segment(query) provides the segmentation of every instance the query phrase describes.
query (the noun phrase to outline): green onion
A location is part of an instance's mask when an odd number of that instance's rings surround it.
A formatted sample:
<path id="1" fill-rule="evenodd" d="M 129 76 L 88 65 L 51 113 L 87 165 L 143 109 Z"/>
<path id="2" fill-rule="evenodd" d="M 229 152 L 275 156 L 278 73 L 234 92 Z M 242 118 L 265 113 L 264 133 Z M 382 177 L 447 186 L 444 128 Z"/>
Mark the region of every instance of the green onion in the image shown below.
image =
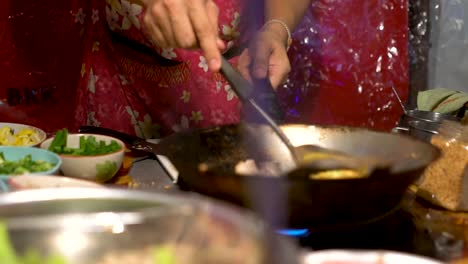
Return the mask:
<path id="1" fill-rule="evenodd" d="M 53 152 L 60 154 L 77 155 L 84 156 L 101 155 L 115 152 L 120 150 L 123 147 L 114 140 L 111 140 L 110 143 L 107 143 L 103 140 L 97 141 L 94 136 L 80 136 L 79 141 L 79 148 L 70 148 L 65 145 L 67 145 L 68 129 L 64 129 L 57 132 L 55 137 L 48 149 Z"/>

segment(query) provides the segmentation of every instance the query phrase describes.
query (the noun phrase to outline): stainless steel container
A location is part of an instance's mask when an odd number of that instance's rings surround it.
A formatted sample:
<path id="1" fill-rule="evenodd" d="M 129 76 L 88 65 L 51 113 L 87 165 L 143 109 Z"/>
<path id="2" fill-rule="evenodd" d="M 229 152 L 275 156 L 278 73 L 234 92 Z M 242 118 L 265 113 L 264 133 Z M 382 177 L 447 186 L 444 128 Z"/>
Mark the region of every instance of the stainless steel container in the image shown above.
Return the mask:
<path id="1" fill-rule="evenodd" d="M 424 141 L 430 143 L 431 141 L 432 136 L 438 134 L 438 129 L 441 123 L 436 122 L 416 121 L 415 122 L 414 120 L 409 122 L 409 135 Z"/>
<path id="2" fill-rule="evenodd" d="M 399 126 L 402 127 L 409 127 L 409 122 L 412 121 L 416 121 L 433 122 L 440 123 L 445 120 L 458 121 L 460 121 L 460 118 L 454 116 L 449 114 L 444 114 L 435 112 L 418 110 L 408 110 L 401 118 Z"/>
<path id="3" fill-rule="evenodd" d="M 418 110 L 410 110 L 406 111 L 404 115 L 400 119 L 398 126 L 391 130 L 396 133 L 407 134 L 407 135 L 413 133 L 413 136 L 417 137 L 421 136 L 415 131 L 411 132 L 410 122 L 414 121 L 418 121 L 420 123 L 413 125 L 420 127 L 422 123 L 440 123 L 445 120 L 460 122 L 461 119 L 455 116 L 448 114 L 444 114 L 435 112 Z M 428 136 L 420 138 L 426 141 L 427 137 Z M 426 126 L 431 126 L 430 124 Z"/>
<path id="4" fill-rule="evenodd" d="M 184 196 L 159 194 L 117 189 L 103 189 L 66 188 L 62 189 L 50 189 L 32 190 L 9 193 L 0 196 L 0 223 L 6 226 L 12 245 L 19 256 L 32 250 L 43 256 L 58 255 L 66 259 L 66 263 L 75 264 L 147 263 L 158 264 L 155 258 L 160 254 L 177 259 L 177 264 L 192 263 L 208 264 L 213 263 L 295 263 L 295 246 L 288 241 L 280 240 L 259 220 L 245 211 L 198 196 Z"/>

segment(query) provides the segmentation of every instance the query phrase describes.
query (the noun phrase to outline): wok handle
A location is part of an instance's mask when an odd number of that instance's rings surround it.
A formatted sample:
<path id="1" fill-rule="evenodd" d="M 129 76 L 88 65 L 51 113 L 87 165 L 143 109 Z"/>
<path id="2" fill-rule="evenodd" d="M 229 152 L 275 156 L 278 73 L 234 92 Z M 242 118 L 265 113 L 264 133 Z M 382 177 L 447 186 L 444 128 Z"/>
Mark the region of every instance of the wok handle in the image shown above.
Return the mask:
<path id="1" fill-rule="evenodd" d="M 132 150 L 142 151 L 152 153 L 158 152 L 159 149 L 157 144 L 152 144 L 141 138 L 111 129 L 93 126 L 82 126 L 78 129 L 80 133 L 88 133 L 104 135 L 114 137 L 122 141 Z"/>

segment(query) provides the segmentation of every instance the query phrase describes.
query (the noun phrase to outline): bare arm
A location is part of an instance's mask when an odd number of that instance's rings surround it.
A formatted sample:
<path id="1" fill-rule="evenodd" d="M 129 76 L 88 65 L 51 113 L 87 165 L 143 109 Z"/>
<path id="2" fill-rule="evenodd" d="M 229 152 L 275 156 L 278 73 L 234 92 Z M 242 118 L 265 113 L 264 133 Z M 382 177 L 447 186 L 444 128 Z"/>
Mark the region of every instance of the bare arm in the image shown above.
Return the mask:
<path id="1" fill-rule="evenodd" d="M 241 56 L 239 62 L 239 69 L 245 78 L 250 79 L 253 77 L 258 78 L 264 78 L 269 77 L 273 87 L 278 87 L 286 78 L 291 69 L 287 51 L 289 37 L 288 30 L 291 31 L 297 26 L 303 17 L 311 1 L 312 0 L 265 0 L 265 24 L 261 31 L 257 34 L 255 40 L 250 43 L 249 48 L 244 51 Z M 275 20 L 275 22 L 270 21 Z"/>
<path id="2" fill-rule="evenodd" d="M 307 9 L 310 4 L 311 0 L 265 0 L 265 22 L 269 21 L 273 19 L 277 19 L 284 22 L 288 26 L 291 31 L 297 26 L 303 17 Z M 281 36 L 286 42 L 287 38 L 287 33 L 283 26 L 278 23 L 273 23 L 266 26 L 270 29 Z"/>

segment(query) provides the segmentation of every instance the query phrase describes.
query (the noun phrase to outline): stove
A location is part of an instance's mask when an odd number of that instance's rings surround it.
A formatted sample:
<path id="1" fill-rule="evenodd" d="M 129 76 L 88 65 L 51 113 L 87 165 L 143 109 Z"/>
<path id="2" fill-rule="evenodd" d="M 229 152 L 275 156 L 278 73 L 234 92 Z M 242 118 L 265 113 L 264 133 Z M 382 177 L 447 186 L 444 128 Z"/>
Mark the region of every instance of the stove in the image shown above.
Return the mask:
<path id="1" fill-rule="evenodd" d="M 435 234 L 416 226 L 413 220 L 412 215 L 401 209 L 399 209 L 371 223 L 346 227 L 324 231 L 316 231 L 312 228 L 290 229 L 283 229 L 275 231 L 280 235 L 289 237 L 296 241 L 298 245 L 304 249 L 322 250 L 323 249 L 357 249 L 368 250 L 377 249 L 397 251 L 421 255 L 445 261 L 456 258 L 461 256 L 464 246 L 463 241 L 457 240 L 449 234 Z M 160 160 L 156 157 L 143 159 L 135 163 L 130 174 L 141 190 L 154 190 L 168 192 L 180 192 L 179 187 L 174 182 L 178 175 L 174 175 L 174 168 L 166 168 L 167 160 Z"/>
<path id="2" fill-rule="evenodd" d="M 386 250 L 402 252 L 425 256 L 443 261 L 448 261 L 462 257 L 464 248 L 464 241 L 456 239 L 449 233 L 434 234 L 427 230 L 419 228 L 414 223 L 411 215 L 403 210 L 398 210 L 393 213 L 375 222 L 363 225 L 333 230 L 315 232 L 310 229 L 290 229 L 276 231 L 278 234 L 287 236 L 297 241 L 300 246 L 305 249 L 315 250 L 336 249 L 367 250 Z"/>

